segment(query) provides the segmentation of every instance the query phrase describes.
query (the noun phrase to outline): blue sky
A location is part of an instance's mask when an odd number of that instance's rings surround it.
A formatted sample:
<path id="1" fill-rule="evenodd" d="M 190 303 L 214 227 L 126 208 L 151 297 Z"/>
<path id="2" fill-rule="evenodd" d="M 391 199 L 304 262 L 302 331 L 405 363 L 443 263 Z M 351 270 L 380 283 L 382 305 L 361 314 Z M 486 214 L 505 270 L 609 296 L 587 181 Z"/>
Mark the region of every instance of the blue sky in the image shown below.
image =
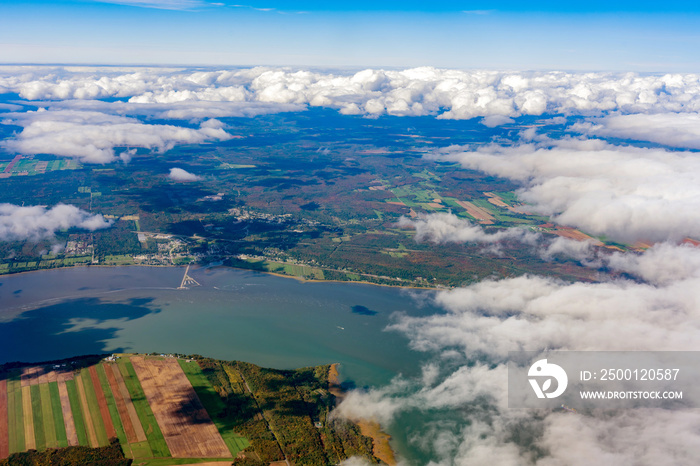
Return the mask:
<path id="1" fill-rule="evenodd" d="M 693 2 L 618 2 L 595 0 L 583 2 L 466 1 L 462 2 L 390 1 L 251 1 L 239 4 L 225 0 L 214 2 L 199 0 L 76 0 L 68 1 L 0 1 L 0 63 L 151 64 L 202 65 L 232 66 L 273 65 L 328 67 L 406 67 L 426 65 L 450 68 L 535 69 L 700 72 L 700 5 Z"/>

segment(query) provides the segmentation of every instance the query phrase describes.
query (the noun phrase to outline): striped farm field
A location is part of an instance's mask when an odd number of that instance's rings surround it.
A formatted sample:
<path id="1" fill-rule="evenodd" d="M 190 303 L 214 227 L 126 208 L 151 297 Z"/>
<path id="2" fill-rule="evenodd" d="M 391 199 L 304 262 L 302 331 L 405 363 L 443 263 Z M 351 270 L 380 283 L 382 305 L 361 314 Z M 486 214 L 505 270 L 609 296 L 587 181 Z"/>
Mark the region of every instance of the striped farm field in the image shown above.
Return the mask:
<path id="1" fill-rule="evenodd" d="M 181 359 L 179 363 L 182 369 L 213 421 L 230 451 L 231 455 L 236 455 L 250 445 L 247 439 L 236 434 L 225 421 L 221 418 L 220 414 L 224 411 L 226 407 L 196 362 L 187 362 Z"/>
<path id="2" fill-rule="evenodd" d="M 54 448 L 58 446 L 56 433 L 55 420 L 53 414 L 53 409 L 51 401 L 51 395 L 48 383 L 38 384 L 41 402 L 42 421 L 44 429 L 44 436 L 47 447 Z"/>
<path id="3" fill-rule="evenodd" d="M 79 404 L 83 415 L 83 419 L 85 423 L 88 444 L 88 446 L 95 447 L 99 446 L 96 433 L 93 419 L 86 395 L 82 377 L 78 374 L 75 378 L 76 387 L 79 399 Z"/>
<path id="4" fill-rule="evenodd" d="M 79 445 L 79 442 L 77 434 L 72 409 L 71 411 L 70 399 L 65 381 L 57 382 L 57 387 L 59 399 L 59 403 L 61 407 L 62 414 L 64 421 L 64 427 L 67 446 L 75 446 Z"/>
<path id="5" fill-rule="evenodd" d="M 69 400 L 71 413 L 75 427 L 75 432 L 77 440 L 77 444 L 80 445 L 89 446 L 89 443 L 84 416 L 75 380 L 67 380 L 65 383 L 66 390 Z"/>
<path id="6" fill-rule="evenodd" d="M 130 361 L 120 361 L 119 366 L 120 371 L 132 400 L 138 416 L 146 434 L 147 440 L 152 452 L 155 457 L 162 457 L 171 456 L 166 442 L 145 395 L 143 389 Z"/>
<path id="7" fill-rule="evenodd" d="M 196 362 L 185 365 L 177 359 L 137 355 L 124 355 L 107 361 L 94 358 L 87 363 L 38 365 L 3 371 L 0 365 L 0 459 L 31 449 L 41 450 L 78 446 L 99 447 L 109 445 L 110 439 L 117 438 L 126 457 L 135 459 L 135 464 L 150 464 L 154 462 L 165 465 L 200 463 L 214 460 L 231 462 L 239 452 L 249 446 L 248 440 L 224 429 L 211 419 L 225 408 Z"/>
<path id="8" fill-rule="evenodd" d="M 48 385 L 50 396 L 51 405 L 53 413 L 54 424 L 57 447 L 63 448 L 68 446 L 68 442 L 65 423 L 63 416 L 63 409 L 61 405 L 61 399 L 58 386 L 58 382 L 50 382 Z"/>
<path id="9" fill-rule="evenodd" d="M 131 361 L 141 383 L 146 397 L 161 428 L 169 449 L 174 457 L 183 457 L 198 458 L 202 457 L 217 458 L 225 458 L 230 456 L 229 450 L 177 361 L 172 358 L 157 359 L 134 356 Z"/>
<path id="10" fill-rule="evenodd" d="M 123 425 L 118 412 L 115 400 L 106 376 L 103 365 L 91 366 L 91 371 L 95 368 L 99 381 L 100 385 L 108 410 L 109 415 L 113 426 L 114 433 L 122 445 L 127 443 Z"/>
<path id="11" fill-rule="evenodd" d="M 88 408 L 95 433 L 97 442 L 97 446 L 104 446 L 108 444 L 108 438 L 107 433 L 98 401 L 94 386 L 88 369 L 82 369 L 80 375 Z"/>

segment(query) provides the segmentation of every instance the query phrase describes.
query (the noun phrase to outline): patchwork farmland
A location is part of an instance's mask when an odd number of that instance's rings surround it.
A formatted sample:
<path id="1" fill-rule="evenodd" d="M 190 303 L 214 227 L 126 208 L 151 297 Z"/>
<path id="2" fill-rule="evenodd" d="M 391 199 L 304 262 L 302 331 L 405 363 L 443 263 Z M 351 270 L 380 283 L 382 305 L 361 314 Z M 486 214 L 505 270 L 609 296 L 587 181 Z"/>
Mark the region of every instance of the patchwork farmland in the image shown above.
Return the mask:
<path id="1" fill-rule="evenodd" d="M 189 458 L 192 462 L 211 461 L 231 461 L 249 444 L 247 440 L 222 426 L 223 433 L 211 419 L 182 368 L 186 366 L 189 374 L 202 373 L 197 362 L 166 357 L 125 355 L 114 360 L 79 361 L 9 369 L 0 374 L 0 460 L 18 452 L 75 446 L 103 447 L 110 445 L 110 439 L 117 437 L 126 457 L 135 459 L 134 464 L 183 464 L 176 458 Z"/>

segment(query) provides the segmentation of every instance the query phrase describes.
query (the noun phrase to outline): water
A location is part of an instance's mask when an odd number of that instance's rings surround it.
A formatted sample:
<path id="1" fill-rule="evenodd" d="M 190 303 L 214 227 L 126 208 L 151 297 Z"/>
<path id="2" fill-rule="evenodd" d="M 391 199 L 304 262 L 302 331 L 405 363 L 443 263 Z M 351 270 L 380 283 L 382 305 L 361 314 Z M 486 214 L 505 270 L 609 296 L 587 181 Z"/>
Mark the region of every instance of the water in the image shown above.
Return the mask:
<path id="1" fill-rule="evenodd" d="M 341 363 L 341 376 L 359 386 L 377 386 L 385 384 L 397 374 L 414 375 L 418 373 L 422 354 L 411 350 L 404 335 L 384 330 L 395 312 L 423 315 L 441 312 L 430 305 L 421 306 L 415 295 L 426 297 L 428 293 L 358 284 L 336 283 L 303 283 L 295 280 L 222 267 L 190 269 L 190 275 L 202 285 L 177 291 L 185 268 L 117 267 L 87 267 L 43 271 L 0 277 L 0 362 L 17 361 L 31 362 L 105 352 L 162 352 L 195 353 L 223 360 L 241 360 L 276 368 L 292 368 L 337 362 Z"/>

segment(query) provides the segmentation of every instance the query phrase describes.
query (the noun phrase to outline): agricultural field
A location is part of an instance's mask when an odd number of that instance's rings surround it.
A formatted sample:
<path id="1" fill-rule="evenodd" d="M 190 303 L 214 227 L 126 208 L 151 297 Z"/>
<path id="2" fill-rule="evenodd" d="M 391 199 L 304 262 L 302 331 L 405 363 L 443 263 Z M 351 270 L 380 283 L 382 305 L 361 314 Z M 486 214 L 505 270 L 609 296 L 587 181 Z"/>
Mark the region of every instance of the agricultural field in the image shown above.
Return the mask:
<path id="1" fill-rule="evenodd" d="M 0 245 L 0 274 L 95 263 L 102 265 L 172 265 L 219 262 L 234 266 L 311 280 L 362 281 L 389 285 L 430 287 L 459 286 L 492 276 L 513 276 L 542 272 L 565 279 L 592 279 L 591 271 L 573 262 L 542 265 L 538 258 L 525 254 L 518 243 L 498 244 L 501 254 L 484 254 L 484 248 L 457 244 L 448 250 L 414 242 L 414 229 L 395 227 L 401 216 L 416 219 L 426 215 L 450 212 L 491 232 L 506 228 L 524 228 L 586 241 L 589 235 L 541 227 L 549 219 L 529 213 L 516 196 L 517 184 L 430 157 L 429 143 L 445 141 L 462 146 L 510 137 L 507 128 L 484 129 L 483 125 L 466 121 L 443 121 L 436 127 L 427 121 L 407 132 L 402 119 L 384 118 L 374 123 L 362 118 L 339 117 L 332 111 L 311 109 L 292 118 L 282 115 L 226 119 L 233 133 L 242 135 L 220 144 L 180 146 L 164 153 L 137 152 L 129 163 L 112 166 L 71 165 L 74 161 L 43 156 L 32 159 L 9 154 L 0 163 L 0 172 L 46 162 L 46 174 L 29 179 L 20 175 L 0 180 L 5 201 L 19 205 L 67 203 L 114 220 L 111 227 L 80 239 L 76 231 L 57 232 L 55 241 L 6 242 Z M 166 175 L 173 163 L 201 176 L 197 184 L 173 181 Z M 179 243 L 177 251 L 164 245 L 170 241 Z"/>
<path id="2" fill-rule="evenodd" d="M 11 176 L 29 176 L 38 175 L 53 171 L 62 170 L 75 170 L 81 168 L 81 164 L 75 160 L 69 159 L 51 159 L 47 160 L 35 158 L 34 156 L 26 156 L 18 155 L 12 161 L 6 162 L 0 162 L 0 178 L 7 178 Z"/>
<path id="3" fill-rule="evenodd" d="M 328 393 L 328 366 L 297 371 L 274 371 L 243 363 L 227 363 L 198 357 L 180 358 L 170 355 L 117 355 L 109 358 L 91 357 L 34 366 L 7 365 L 0 369 L 0 461 L 20 452 L 71 447 L 108 447 L 117 440 L 125 457 L 133 459 L 134 464 L 160 466 L 190 463 L 244 461 L 248 464 L 263 464 L 288 459 L 296 464 L 331 464 L 357 453 L 364 453 L 371 460 L 371 439 L 365 438 L 355 429 L 353 436 L 347 437 L 347 426 L 343 426 L 343 440 L 351 446 L 344 449 L 326 416 L 332 407 L 332 399 Z M 301 412 L 290 412 L 288 408 L 296 403 L 307 407 Z M 286 408 L 277 412 L 275 404 Z"/>

